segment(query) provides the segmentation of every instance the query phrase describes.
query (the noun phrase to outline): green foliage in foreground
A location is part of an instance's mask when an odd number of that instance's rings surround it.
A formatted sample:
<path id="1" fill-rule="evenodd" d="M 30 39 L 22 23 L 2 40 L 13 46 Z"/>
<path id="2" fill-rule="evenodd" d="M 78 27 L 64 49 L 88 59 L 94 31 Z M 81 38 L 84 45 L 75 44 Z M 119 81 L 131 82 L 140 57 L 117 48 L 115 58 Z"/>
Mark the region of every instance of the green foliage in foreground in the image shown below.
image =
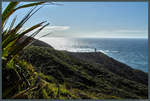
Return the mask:
<path id="1" fill-rule="evenodd" d="M 68 90 L 68 85 L 64 83 L 62 84 L 58 84 L 58 82 L 56 82 L 52 76 L 44 75 L 44 74 L 40 72 L 40 73 L 35 72 L 34 68 L 29 64 L 26 62 L 22 60 L 19 60 L 21 61 L 17 64 L 21 69 L 22 67 L 21 71 L 20 69 L 16 67 L 11 67 L 15 64 L 14 63 L 8 64 L 6 69 L 3 70 L 3 75 L 7 76 L 3 78 L 3 98 L 6 99 L 82 99 L 84 98 L 89 99 L 87 98 L 94 99 L 98 99 L 98 97 L 95 97 L 93 93 L 85 92 L 79 89 L 75 88 L 69 88 Z M 23 76 L 25 77 L 19 77 L 21 76 L 17 73 L 25 75 Z M 38 83 L 37 82 L 38 79 L 40 79 Z M 9 75 L 9 79 L 8 77 Z M 17 69 L 14 69 L 15 68 Z"/>
<path id="2" fill-rule="evenodd" d="M 41 30 L 47 26 L 49 24 L 42 25 L 46 22 L 45 21 L 32 26 L 29 28 L 24 30 L 22 29 L 25 24 L 32 16 L 32 15 L 36 13 L 40 8 L 36 9 L 36 7 L 32 8 L 21 20 L 16 23 L 16 21 L 17 17 L 13 18 L 13 19 L 9 25 L 7 21 L 8 19 L 9 21 L 10 16 L 16 11 L 20 9 L 30 7 L 39 5 L 44 3 L 45 2 L 32 3 L 21 5 L 17 5 L 20 3 L 18 2 L 10 2 L 7 6 L 2 13 L 2 62 L 2 67 L 5 68 L 8 62 L 13 61 L 14 58 L 26 47 L 33 41 L 33 37 L 38 34 Z M 32 35 L 24 37 L 29 33 Z"/>
<path id="3" fill-rule="evenodd" d="M 8 63 L 7 68 L 3 69 L 3 75 L 5 75 L 5 77 L 3 79 L 3 98 L 13 98 L 17 99 L 28 98 L 26 99 L 33 98 L 39 98 L 47 99 L 49 98 L 54 99 L 58 98 L 63 99 L 67 99 L 71 97 L 75 98 L 77 97 L 70 93 L 69 92 L 65 87 L 65 85 L 61 85 L 56 83 L 55 82 L 53 78 L 54 77 L 43 75 L 45 74 L 35 72 L 34 68 L 29 64 L 26 62 L 22 60 L 20 60 L 18 64 L 16 64 L 20 67 L 12 67 L 14 63 L 9 64 Z M 20 68 L 22 69 L 19 69 Z M 18 75 L 19 74 L 21 75 Z M 40 81 L 37 81 L 38 80 Z"/>

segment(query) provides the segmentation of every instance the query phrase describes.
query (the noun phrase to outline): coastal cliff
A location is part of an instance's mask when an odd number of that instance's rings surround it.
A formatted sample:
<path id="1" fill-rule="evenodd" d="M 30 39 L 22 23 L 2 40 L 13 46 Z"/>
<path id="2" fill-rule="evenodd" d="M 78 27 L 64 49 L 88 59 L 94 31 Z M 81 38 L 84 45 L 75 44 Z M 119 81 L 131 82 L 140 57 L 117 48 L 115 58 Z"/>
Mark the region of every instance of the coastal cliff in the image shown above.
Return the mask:
<path id="1" fill-rule="evenodd" d="M 35 91 L 31 91 L 29 95 L 22 95 L 21 97 L 16 95 L 14 98 L 30 98 L 53 99 L 147 99 L 148 97 L 148 74 L 142 71 L 134 69 L 100 52 L 85 52 L 87 53 L 81 52 L 74 52 L 62 51 L 56 50 L 49 45 L 41 41 L 36 41 L 29 47 L 24 50 L 20 55 L 20 59 L 25 61 L 33 66 L 32 68 L 38 75 L 38 79 L 39 77 L 42 82 L 46 82 L 47 83 L 42 83 L 43 88 L 39 88 L 34 90 Z M 31 74 L 29 75 L 33 77 L 32 78 L 36 80 L 37 76 L 36 78 Z M 31 81 L 30 79 L 31 84 L 33 83 L 32 79 Z M 5 80 L 4 83 L 8 83 Z M 26 86 L 28 85 L 23 85 Z"/>
<path id="2" fill-rule="evenodd" d="M 44 75 L 49 75 L 53 77 L 60 83 L 69 83 L 69 84 L 72 88 L 81 90 L 85 92 L 86 91 L 90 93 L 94 93 L 95 97 L 101 97 L 100 95 L 112 97 L 121 98 L 147 98 L 147 96 L 148 74 L 142 71 L 134 69 L 128 66 L 127 65 L 117 61 L 112 58 L 107 56 L 104 54 L 100 52 L 91 52 L 87 53 L 81 52 L 81 53 L 62 51 L 54 50 L 56 49 L 49 47 L 33 46 L 26 49 L 22 55 L 22 58 L 33 65 L 35 68 L 38 67 Z"/>

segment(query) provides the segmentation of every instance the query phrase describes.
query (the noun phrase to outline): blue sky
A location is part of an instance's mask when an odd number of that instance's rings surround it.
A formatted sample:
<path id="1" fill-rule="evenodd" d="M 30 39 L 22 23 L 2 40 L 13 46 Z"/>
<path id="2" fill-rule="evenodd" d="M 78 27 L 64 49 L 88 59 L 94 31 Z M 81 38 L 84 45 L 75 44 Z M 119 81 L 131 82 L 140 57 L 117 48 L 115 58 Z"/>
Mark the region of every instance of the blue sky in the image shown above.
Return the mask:
<path id="1" fill-rule="evenodd" d="M 35 24 L 39 22 L 47 20 L 50 24 L 50 26 L 49 26 L 38 35 L 42 35 L 45 34 L 49 32 L 53 32 L 52 33 L 49 37 L 92 37 L 94 38 L 101 37 L 112 38 L 110 37 L 117 38 L 147 38 L 148 36 L 148 3 L 146 2 L 56 2 L 56 4 L 63 4 L 61 5 L 49 5 L 45 6 L 36 13 L 29 21 L 26 25 L 25 28 L 29 27 L 33 24 Z M 17 15 L 19 20 L 22 18 L 29 9 L 24 9 L 15 13 L 13 17 Z M 7 3 L 3 3 L 2 5 L 3 9 L 5 7 Z"/>

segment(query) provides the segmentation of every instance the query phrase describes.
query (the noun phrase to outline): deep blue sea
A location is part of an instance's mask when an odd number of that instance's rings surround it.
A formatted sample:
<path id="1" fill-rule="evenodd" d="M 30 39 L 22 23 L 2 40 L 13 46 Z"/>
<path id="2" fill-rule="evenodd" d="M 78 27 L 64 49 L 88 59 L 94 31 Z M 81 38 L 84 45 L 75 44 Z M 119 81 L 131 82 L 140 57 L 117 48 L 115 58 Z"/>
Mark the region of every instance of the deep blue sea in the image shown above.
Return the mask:
<path id="1" fill-rule="evenodd" d="M 145 72 L 148 72 L 148 39 L 140 39 L 132 38 L 134 39 L 128 38 L 129 39 L 125 38 L 43 38 L 40 40 L 42 40 L 53 46 L 56 49 L 61 50 L 65 50 L 75 52 L 92 52 L 96 51 L 94 50 L 96 47 L 96 50 L 102 52 L 107 55 L 113 58 L 130 66 L 133 68 L 139 69 Z"/>

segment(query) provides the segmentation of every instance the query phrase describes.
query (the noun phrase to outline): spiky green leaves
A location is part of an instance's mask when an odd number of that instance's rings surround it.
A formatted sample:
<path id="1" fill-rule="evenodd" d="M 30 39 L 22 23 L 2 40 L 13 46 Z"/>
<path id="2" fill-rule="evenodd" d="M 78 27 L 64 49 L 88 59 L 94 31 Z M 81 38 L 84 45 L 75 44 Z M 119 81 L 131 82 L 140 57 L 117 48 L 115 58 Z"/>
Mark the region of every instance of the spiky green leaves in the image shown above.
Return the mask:
<path id="1" fill-rule="evenodd" d="M 21 30 L 26 22 L 41 8 L 37 8 L 37 5 L 40 5 L 44 3 L 44 2 L 29 3 L 29 4 L 22 5 L 17 7 L 17 5 L 20 3 L 16 2 L 10 2 L 6 8 L 4 10 L 2 16 L 2 27 L 5 23 L 6 25 L 6 20 L 17 10 L 24 8 L 35 6 L 35 7 L 30 10 L 19 23 L 15 26 L 16 21 L 16 17 L 13 19 L 8 27 L 9 28 L 3 28 L 2 39 L 2 59 L 6 61 L 4 62 L 3 60 L 3 66 L 7 63 L 17 55 L 27 46 L 33 41 L 33 37 L 36 35 L 47 26 L 50 24 L 45 22 L 47 21 L 42 22 L 32 26 L 29 28 L 23 31 L 21 31 Z M 27 36 L 28 33 L 30 33 L 30 36 Z"/>
<path id="2" fill-rule="evenodd" d="M 2 27 L 3 25 L 8 18 L 16 11 L 23 8 L 31 7 L 43 4 L 44 3 L 46 2 L 40 2 L 25 4 L 23 5 L 18 7 L 16 6 L 20 3 L 18 2 L 10 2 L 3 12 L 2 15 Z"/>

